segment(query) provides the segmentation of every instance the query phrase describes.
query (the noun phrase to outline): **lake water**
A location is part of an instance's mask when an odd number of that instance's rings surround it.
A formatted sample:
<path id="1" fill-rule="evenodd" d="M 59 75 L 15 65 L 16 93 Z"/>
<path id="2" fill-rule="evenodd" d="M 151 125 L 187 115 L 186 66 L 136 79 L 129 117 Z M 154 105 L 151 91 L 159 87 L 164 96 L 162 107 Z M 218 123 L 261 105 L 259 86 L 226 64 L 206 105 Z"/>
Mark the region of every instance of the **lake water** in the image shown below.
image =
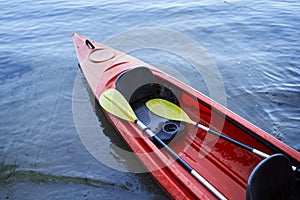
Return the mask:
<path id="1" fill-rule="evenodd" d="M 137 31 L 153 28 L 178 32 L 193 40 L 203 47 L 216 65 L 226 94 L 226 106 L 232 110 L 293 148 L 300 152 L 300 137 L 299 133 L 300 111 L 300 4 L 297 0 L 281 1 L 245 1 L 241 0 L 223 1 L 212 0 L 198 1 L 133 1 L 123 0 L 118 2 L 112 1 L 21 0 L 9 1 L 0 0 L 0 98 L 0 199 L 158 199 L 167 198 L 148 173 L 131 173 L 130 162 L 116 150 L 116 146 L 126 149 L 126 146 L 106 120 L 99 107 L 93 105 L 94 99 L 84 78 L 77 66 L 77 61 L 71 37 L 72 32 L 77 32 L 96 41 L 109 43 L 110 39 L 128 32 Z M 194 87 L 209 95 L 201 76 L 185 75 L 192 72 L 153 48 L 143 51 L 131 53 L 141 59 L 154 64 L 171 66 L 189 79 Z M 102 149 L 101 157 L 118 165 L 119 169 L 114 169 L 91 154 L 81 140 L 82 131 L 88 133 L 92 131 L 98 134 Z M 80 119 L 86 123 L 81 125 L 79 132 L 74 106 L 81 106 Z M 81 96 L 74 99 L 74 94 Z"/>

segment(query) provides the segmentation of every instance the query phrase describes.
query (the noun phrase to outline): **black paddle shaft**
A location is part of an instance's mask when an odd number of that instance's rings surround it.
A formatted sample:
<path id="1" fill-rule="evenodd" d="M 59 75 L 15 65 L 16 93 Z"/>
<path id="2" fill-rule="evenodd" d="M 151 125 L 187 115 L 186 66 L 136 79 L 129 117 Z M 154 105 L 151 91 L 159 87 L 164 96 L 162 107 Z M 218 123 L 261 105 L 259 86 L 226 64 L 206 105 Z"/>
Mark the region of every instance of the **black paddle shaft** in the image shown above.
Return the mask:
<path id="1" fill-rule="evenodd" d="M 253 152 L 253 148 L 246 145 L 233 139 L 222 134 L 216 131 L 210 129 L 207 131 L 217 136 L 221 137 L 221 138 L 237 145 L 245 149 L 245 150 Z"/>
<path id="2" fill-rule="evenodd" d="M 173 158 L 178 162 L 187 170 L 190 172 L 193 170 L 187 163 L 183 160 L 170 148 L 158 137 L 155 135 L 151 137 L 153 138 L 152 139 L 159 143 L 172 157 Z"/>

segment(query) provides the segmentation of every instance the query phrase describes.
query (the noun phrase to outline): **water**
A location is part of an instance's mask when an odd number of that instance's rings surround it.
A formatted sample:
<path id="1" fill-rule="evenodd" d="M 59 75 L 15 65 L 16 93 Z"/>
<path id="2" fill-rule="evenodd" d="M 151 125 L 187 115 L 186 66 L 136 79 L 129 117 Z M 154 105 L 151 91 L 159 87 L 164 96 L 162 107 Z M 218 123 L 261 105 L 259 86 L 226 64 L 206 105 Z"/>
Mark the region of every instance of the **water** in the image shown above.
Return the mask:
<path id="1" fill-rule="evenodd" d="M 102 112 L 94 108 L 87 84 L 79 71 L 71 37 L 71 32 L 77 32 L 99 42 L 104 42 L 115 36 L 127 31 L 149 27 L 161 28 L 178 31 L 194 40 L 205 48 L 217 66 L 225 87 L 227 107 L 300 152 L 299 122 L 300 118 L 300 45 L 300 4 L 297 0 L 283 1 L 244 1 L 240 0 L 224 1 L 127 1 L 58 1 L 50 0 L 44 1 L 30 0 L 0 1 L 1 8 L 0 13 L 0 111 L 0 199 L 116 199 L 127 198 L 138 199 L 143 198 L 152 199 L 167 198 L 148 174 L 138 174 L 130 173 L 130 163 L 112 146 L 120 146 L 126 150 L 125 145 L 105 119 Z M 98 131 L 104 153 L 100 155 L 119 165 L 122 170 L 115 170 L 100 162 L 89 153 L 81 141 L 75 125 L 73 113 L 73 90 L 75 86 L 83 93 L 80 100 L 86 107 L 83 112 L 84 119 L 95 120 L 99 125 L 92 130 Z M 141 51 L 135 55 L 148 62 L 171 66 L 182 73 L 191 73 L 154 50 L 149 54 Z M 209 95 L 202 83 L 201 76 L 189 76 L 196 88 Z"/>

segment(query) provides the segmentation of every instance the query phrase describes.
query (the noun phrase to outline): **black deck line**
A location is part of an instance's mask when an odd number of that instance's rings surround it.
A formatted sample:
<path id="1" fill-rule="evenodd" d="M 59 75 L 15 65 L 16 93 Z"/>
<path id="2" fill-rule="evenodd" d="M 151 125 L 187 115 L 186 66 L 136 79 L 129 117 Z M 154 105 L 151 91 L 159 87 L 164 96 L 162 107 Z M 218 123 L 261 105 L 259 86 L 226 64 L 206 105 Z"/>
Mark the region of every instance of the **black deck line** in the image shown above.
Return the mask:
<path id="1" fill-rule="evenodd" d="M 264 145 L 273 151 L 273 153 L 282 153 L 282 150 L 281 150 L 254 133 L 254 132 L 244 126 L 226 115 L 225 115 L 218 110 L 214 108 L 202 100 L 198 98 L 197 99 L 198 103 L 200 103 L 209 109 L 213 112 L 224 118 L 240 129 L 245 132 L 249 135 L 255 138 L 256 140 Z M 298 167 L 300 164 L 298 161 L 291 157 L 292 156 L 287 155 L 292 163 L 293 163 L 295 164 L 293 165 Z M 190 93 L 189 96 L 191 96 Z"/>
<path id="2" fill-rule="evenodd" d="M 202 100 L 198 98 L 197 99 L 198 103 L 200 103 L 209 109 L 213 112 L 224 118 L 240 129 L 245 132 L 249 135 L 255 138 L 256 140 L 264 145 L 270 149 L 275 153 L 283 152 L 281 150 L 276 147 L 259 136 L 257 135 L 252 131 L 241 124 L 234 120 L 228 116 L 222 113 L 218 110 L 214 108 Z"/>

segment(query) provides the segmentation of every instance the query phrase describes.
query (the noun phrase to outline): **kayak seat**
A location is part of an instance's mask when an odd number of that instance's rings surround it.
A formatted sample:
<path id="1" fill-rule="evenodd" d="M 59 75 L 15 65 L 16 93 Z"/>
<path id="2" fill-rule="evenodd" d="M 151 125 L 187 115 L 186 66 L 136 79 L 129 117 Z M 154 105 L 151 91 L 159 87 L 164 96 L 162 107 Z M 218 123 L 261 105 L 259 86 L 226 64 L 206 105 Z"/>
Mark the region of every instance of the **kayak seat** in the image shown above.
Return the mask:
<path id="1" fill-rule="evenodd" d="M 126 71 L 119 75 L 116 81 L 116 89 L 121 92 L 130 105 L 134 108 L 136 104 L 144 103 L 148 100 L 154 98 L 162 98 L 170 101 L 175 104 L 179 104 L 177 98 L 170 88 L 164 86 L 164 85 L 156 83 L 155 77 L 148 67 L 140 66 L 142 67 L 137 67 Z"/>
<path id="2" fill-rule="evenodd" d="M 281 200 L 290 199 L 290 188 L 293 182 L 293 173 L 292 166 L 288 158 L 281 154 L 275 154 L 260 162 L 254 169 L 251 174 L 248 180 L 248 183 L 246 191 L 246 200 Z"/>
<path id="3" fill-rule="evenodd" d="M 158 116 L 154 114 L 147 108 L 145 103 L 149 100 L 155 98 L 162 98 L 172 102 L 173 103 L 178 104 L 178 100 L 176 96 L 171 89 L 161 84 L 156 83 L 155 78 L 153 74 L 149 68 L 143 66 L 132 69 L 126 71 L 119 75 L 116 81 L 116 89 L 122 93 L 125 98 L 129 103 L 140 121 L 142 122 L 153 131 L 156 135 L 158 137 L 166 143 L 168 143 L 174 138 L 176 134 L 182 132 L 184 129 L 186 127 L 179 122 L 172 121 Z"/>
<path id="4" fill-rule="evenodd" d="M 120 91 L 127 100 L 129 101 L 135 91 L 142 86 L 147 84 L 154 83 L 155 81 L 153 73 L 151 72 L 149 68 L 145 67 L 141 66 L 143 67 L 139 67 L 132 69 L 128 70 L 119 75 L 119 76 L 116 81 L 116 89 Z"/>

